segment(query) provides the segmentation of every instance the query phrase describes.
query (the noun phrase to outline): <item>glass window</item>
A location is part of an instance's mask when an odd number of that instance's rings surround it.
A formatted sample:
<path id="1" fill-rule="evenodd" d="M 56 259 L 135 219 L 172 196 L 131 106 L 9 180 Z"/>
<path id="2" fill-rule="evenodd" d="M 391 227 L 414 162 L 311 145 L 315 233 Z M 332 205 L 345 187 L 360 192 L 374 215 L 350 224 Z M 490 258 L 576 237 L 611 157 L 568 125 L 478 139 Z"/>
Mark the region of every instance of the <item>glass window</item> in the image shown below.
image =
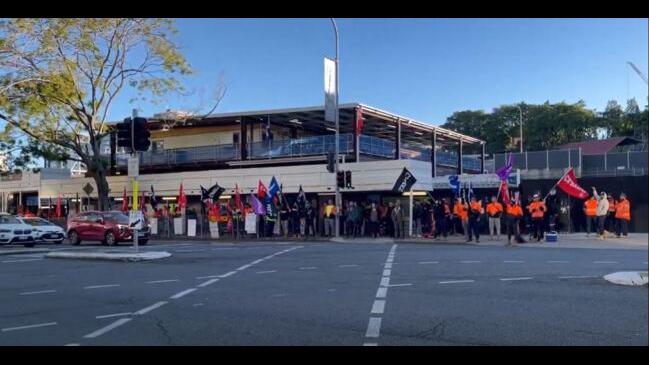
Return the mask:
<path id="1" fill-rule="evenodd" d="M 0 215 L 0 224 L 17 224 L 21 223 L 14 217 L 9 215 Z"/>
<path id="2" fill-rule="evenodd" d="M 40 218 L 33 218 L 31 219 L 27 218 L 23 218 L 23 222 L 30 225 L 35 226 L 50 226 L 54 225 L 54 224 L 44 219 Z"/>
<path id="3" fill-rule="evenodd" d="M 112 220 L 115 221 L 120 224 L 128 224 L 129 222 L 129 217 L 125 214 L 117 212 L 113 212 L 109 213 L 103 213 L 103 217 L 108 220 Z"/>

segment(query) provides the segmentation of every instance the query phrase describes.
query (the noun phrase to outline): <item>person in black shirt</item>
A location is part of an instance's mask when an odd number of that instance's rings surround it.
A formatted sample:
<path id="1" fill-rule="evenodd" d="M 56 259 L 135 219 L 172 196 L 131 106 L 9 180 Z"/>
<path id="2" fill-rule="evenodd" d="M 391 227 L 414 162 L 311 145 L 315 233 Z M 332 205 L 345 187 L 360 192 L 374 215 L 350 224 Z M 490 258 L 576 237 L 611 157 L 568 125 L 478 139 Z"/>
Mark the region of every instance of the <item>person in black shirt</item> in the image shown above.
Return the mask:
<path id="1" fill-rule="evenodd" d="M 306 201 L 305 210 L 306 225 L 305 230 L 305 236 L 310 236 L 315 237 L 314 220 L 315 222 L 316 212 L 312 204 Z"/>
<path id="2" fill-rule="evenodd" d="M 300 233 L 300 221 L 299 214 L 298 209 L 299 211 L 298 204 L 294 203 L 291 208 L 290 213 L 292 233 L 295 237 L 299 237 Z"/>
<path id="3" fill-rule="evenodd" d="M 285 235 L 283 236 L 288 237 L 289 231 L 288 227 L 289 223 L 290 213 L 288 207 L 284 204 L 283 204 L 279 211 L 280 225 L 281 223 L 280 229 L 281 227 L 282 232 L 280 232 L 280 235 Z"/>

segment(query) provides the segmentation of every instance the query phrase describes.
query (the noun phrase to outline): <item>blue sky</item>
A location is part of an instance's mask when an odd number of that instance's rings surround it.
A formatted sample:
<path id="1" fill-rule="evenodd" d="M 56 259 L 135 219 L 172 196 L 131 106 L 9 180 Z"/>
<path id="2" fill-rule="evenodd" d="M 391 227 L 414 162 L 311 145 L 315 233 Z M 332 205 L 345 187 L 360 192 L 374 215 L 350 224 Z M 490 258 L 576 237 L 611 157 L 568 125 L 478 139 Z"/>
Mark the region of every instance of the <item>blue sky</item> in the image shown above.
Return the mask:
<path id="1" fill-rule="evenodd" d="M 585 100 L 589 107 L 602 110 L 609 99 L 616 99 L 622 103 L 629 97 L 635 97 L 643 107 L 647 99 L 647 86 L 625 63 L 631 61 L 648 74 L 648 23 L 646 19 L 387 19 L 338 19 L 341 42 L 341 102 L 358 101 L 436 125 L 444 122 L 454 111 L 470 109 L 490 109 L 503 104 L 523 101 L 533 103 Z M 176 23 L 178 30 L 178 43 L 197 73 L 186 82 L 188 88 L 197 91 L 191 98 L 172 94 L 160 105 L 136 104 L 144 116 L 166 109 L 190 109 L 200 104 L 200 89 L 208 97 L 222 72 L 229 88 L 218 110 L 222 112 L 318 105 L 323 103 L 323 57 L 334 55 L 333 34 L 329 19 L 179 19 Z M 116 104 L 111 114 L 113 121 L 129 115 L 133 105 L 128 104 L 128 92 Z"/>

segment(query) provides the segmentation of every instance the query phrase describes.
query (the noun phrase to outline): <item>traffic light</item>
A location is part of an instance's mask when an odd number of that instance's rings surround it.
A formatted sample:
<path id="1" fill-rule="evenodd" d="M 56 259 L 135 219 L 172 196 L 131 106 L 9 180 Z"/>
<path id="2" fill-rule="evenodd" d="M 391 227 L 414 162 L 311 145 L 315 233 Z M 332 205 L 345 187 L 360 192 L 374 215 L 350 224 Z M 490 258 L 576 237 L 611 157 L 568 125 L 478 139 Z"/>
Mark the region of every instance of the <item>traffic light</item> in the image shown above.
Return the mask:
<path id="1" fill-rule="evenodd" d="M 131 150 L 132 146 L 132 140 L 131 127 L 132 123 L 131 118 L 125 118 L 122 123 L 117 124 L 117 147 L 125 147 Z"/>
<path id="2" fill-rule="evenodd" d="M 352 187 L 352 172 L 348 170 L 349 171 L 345 171 L 345 186 L 346 188 L 351 189 Z"/>
<path id="3" fill-rule="evenodd" d="M 335 157 L 333 152 L 331 151 L 330 150 L 327 154 L 327 171 L 331 173 L 333 173 L 335 170 Z"/>
<path id="4" fill-rule="evenodd" d="M 134 138 L 133 140 L 134 150 L 143 152 L 148 150 L 151 144 L 149 139 L 151 135 L 148 129 L 148 123 L 146 119 L 140 117 L 136 117 L 133 121 L 133 132 Z"/>
<path id="5" fill-rule="evenodd" d="M 337 187 L 342 188 L 346 187 L 345 186 L 345 176 L 343 171 L 338 171 L 336 177 Z"/>

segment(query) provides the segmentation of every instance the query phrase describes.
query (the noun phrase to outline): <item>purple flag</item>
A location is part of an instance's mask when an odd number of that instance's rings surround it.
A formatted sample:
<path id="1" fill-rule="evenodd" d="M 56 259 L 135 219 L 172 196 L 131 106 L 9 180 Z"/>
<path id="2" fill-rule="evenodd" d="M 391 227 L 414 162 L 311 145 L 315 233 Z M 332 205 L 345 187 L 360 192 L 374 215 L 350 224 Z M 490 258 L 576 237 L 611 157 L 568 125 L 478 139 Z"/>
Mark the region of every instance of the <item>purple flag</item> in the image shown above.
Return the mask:
<path id="1" fill-rule="evenodd" d="M 251 203 L 254 213 L 258 215 L 266 215 L 266 209 L 265 207 L 254 194 L 250 194 Z"/>
<path id="2" fill-rule="evenodd" d="M 508 159 L 506 165 L 497 170 L 496 173 L 499 177 L 501 181 L 507 181 L 508 178 L 511 171 L 513 167 L 513 153 L 509 153 Z"/>

